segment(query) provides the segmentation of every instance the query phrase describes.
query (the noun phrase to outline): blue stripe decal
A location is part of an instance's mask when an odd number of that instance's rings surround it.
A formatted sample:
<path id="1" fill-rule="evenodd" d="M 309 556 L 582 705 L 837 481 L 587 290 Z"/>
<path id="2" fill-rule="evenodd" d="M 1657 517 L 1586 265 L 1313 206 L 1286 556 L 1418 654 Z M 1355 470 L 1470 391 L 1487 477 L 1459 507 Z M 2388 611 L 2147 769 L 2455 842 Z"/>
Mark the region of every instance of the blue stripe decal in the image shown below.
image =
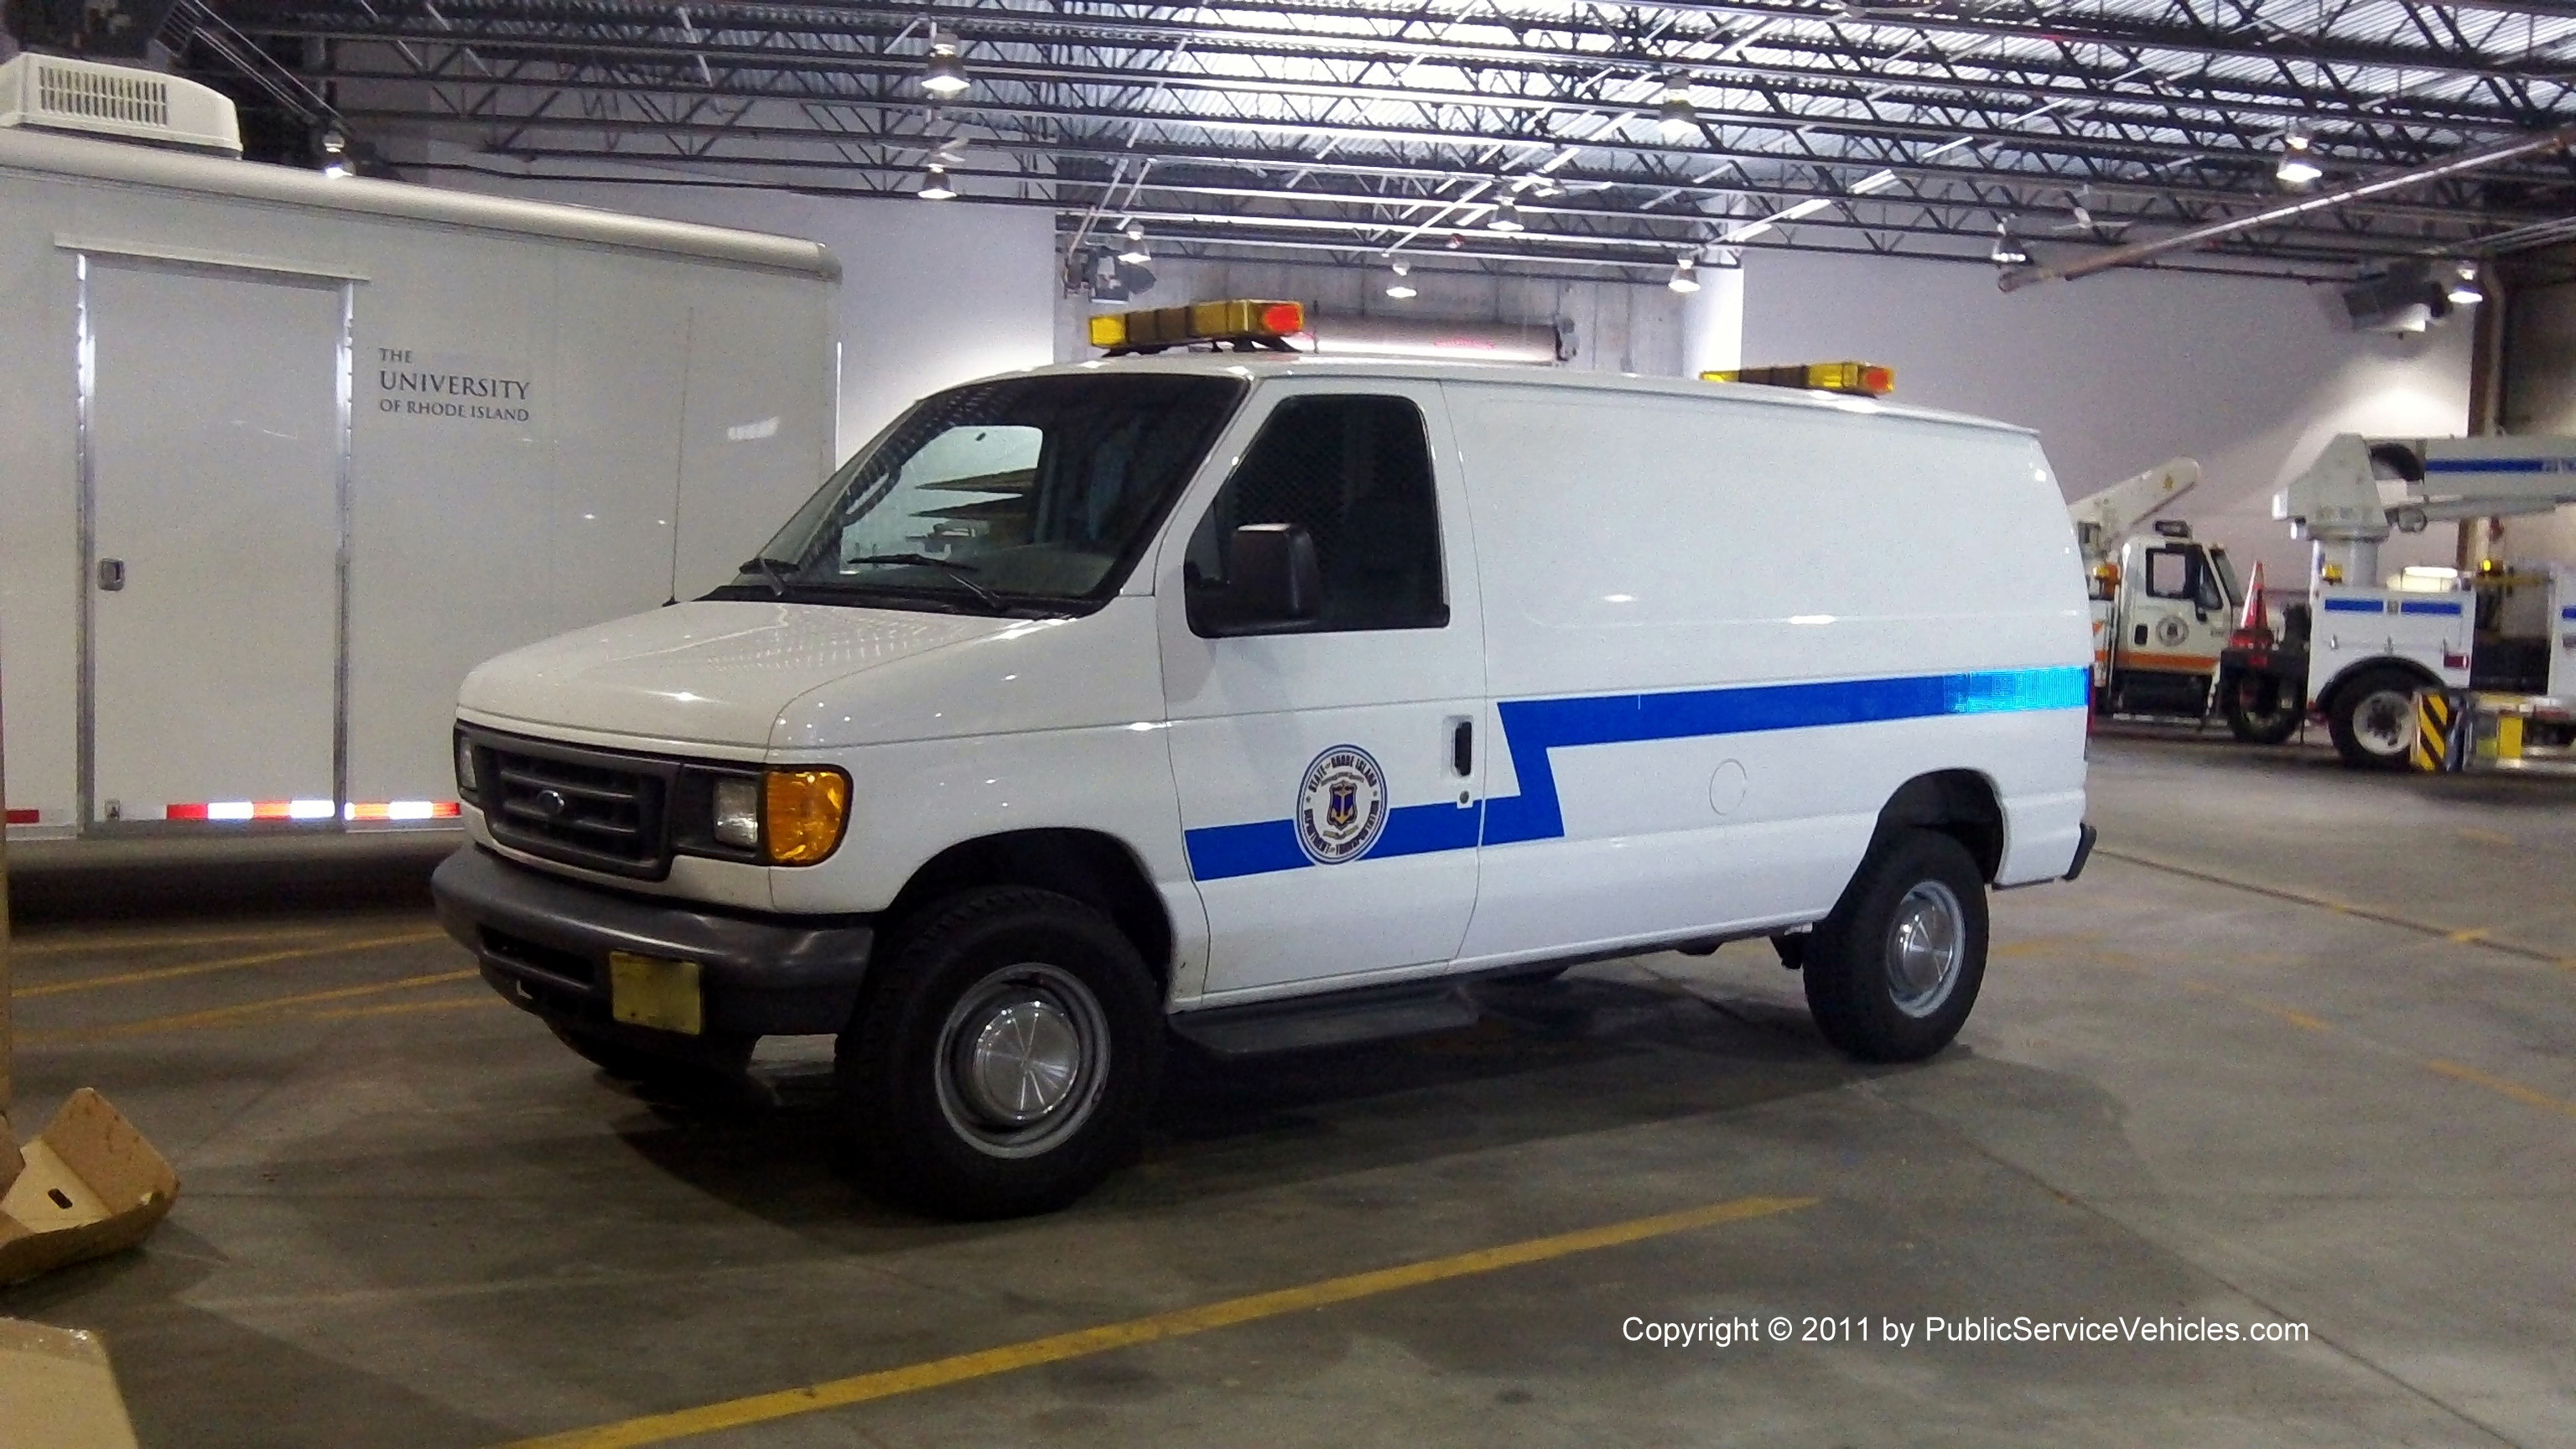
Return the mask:
<path id="1" fill-rule="evenodd" d="M 1522 793 L 1465 809 L 1444 802 L 1395 808 L 1366 859 L 1474 848 L 1489 845 L 1560 837 L 1565 833 L 1549 751 L 1563 747 L 1689 738 L 1972 714 L 2085 708 L 2090 668 L 2075 666 L 1882 679 L 1788 684 L 1667 693 L 1502 702 L 1497 706 Z M 1195 879 L 1212 880 L 1301 868 L 1310 864 L 1288 819 L 1189 829 L 1184 840 Z"/>
<path id="2" fill-rule="evenodd" d="M 2401 602 L 2400 609 L 2403 614 L 2420 614 L 2458 616 L 2462 611 L 2462 605 L 2455 601 L 2421 601 L 2409 600 Z"/>
<path id="3" fill-rule="evenodd" d="M 2576 622 L 2576 605 L 2562 608 L 2561 615 L 2562 619 Z"/>
<path id="4" fill-rule="evenodd" d="M 2568 460 L 2553 458 L 2513 458 L 2509 459 L 2441 459 L 2427 460 L 2424 465 L 2426 473 L 2458 473 L 2481 474 L 2510 473 L 2539 473 L 2564 471 Z"/>
<path id="5" fill-rule="evenodd" d="M 2385 612 L 2384 602 L 2378 600 L 2347 598 L 2329 598 L 2324 601 L 2324 610 L 2331 612 L 2363 612 L 2376 614 Z"/>

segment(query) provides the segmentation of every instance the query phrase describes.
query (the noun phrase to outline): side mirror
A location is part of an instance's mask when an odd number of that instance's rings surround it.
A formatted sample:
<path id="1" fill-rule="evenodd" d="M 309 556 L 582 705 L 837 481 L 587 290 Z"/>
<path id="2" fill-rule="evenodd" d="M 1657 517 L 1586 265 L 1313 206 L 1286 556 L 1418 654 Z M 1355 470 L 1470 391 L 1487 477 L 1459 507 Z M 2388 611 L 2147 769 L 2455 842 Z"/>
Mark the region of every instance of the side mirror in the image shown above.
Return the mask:
<path id="1" fill-rule="evenodd" d="M 1224 613 L 1231 632 L 1255 633 L 1282 630 L 1314 620 L 1320 613 L 1322 590 L 1319 562 L 1312 537 L 1303 526 L 1289 523 L 1242 524 L 1230 537 Z"/>

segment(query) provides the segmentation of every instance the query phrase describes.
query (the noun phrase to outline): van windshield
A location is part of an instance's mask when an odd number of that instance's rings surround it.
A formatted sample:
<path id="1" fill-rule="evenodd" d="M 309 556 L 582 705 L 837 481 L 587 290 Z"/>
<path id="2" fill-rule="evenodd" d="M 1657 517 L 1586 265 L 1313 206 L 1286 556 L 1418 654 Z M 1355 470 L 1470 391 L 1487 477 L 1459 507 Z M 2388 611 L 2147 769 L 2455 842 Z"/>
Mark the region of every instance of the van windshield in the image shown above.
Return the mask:
<path id="1" fill-rule="evenodd" d="M 716 598 L 795 597 L 801 601 L 1000 612 L 1052 611 L 1104 599 L 1117 588 L 1245 390 L 1241 380 L 1226 377 L 1116 374 L 1003 379 L 956 388 L 926 398 L 844 465 Z"/>

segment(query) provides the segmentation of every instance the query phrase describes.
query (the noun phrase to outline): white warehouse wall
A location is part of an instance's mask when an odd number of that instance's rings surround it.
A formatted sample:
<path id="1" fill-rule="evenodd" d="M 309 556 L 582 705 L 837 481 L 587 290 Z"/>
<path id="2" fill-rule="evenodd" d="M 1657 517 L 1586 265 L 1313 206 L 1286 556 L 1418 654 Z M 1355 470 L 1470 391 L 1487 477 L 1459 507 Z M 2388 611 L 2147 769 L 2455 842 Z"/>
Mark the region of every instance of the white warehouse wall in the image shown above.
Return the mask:
<path id="1" fill-rule="evenodd" d="M 2303 584 L 2308 550 L 2268 515 L 2271 495 L 2340 431 L 2399 436 L 2456 435 L 2466 431 L 2471 330 L 2464 315 L 2415 338 L 2353 333 L 2344 322 L 2333 289 L 2281 281 L 2139 271 L 2116 272 L 2002 294 L 1991 269 L 1950 263 L 1763 251 L 1747 255 L 1742 352 L 1748 365 L 1854 357 L 1895 367 L 1900 401 L 2003 419 L 2036 429 L 2069 497 L 2079 496 L 2180 453 L 2200 459 L 2206 475 L 2200 488 L 2169 511 L 2229 548 L 2244 568 L 2263 558 L 2270 586 Z M 2386 547 L 2385 567 L 2452 561 L 2454 531 L 2441 526 Z"/>
<path id="2" fill-rule="evenodd" d="M 1497 275 L 1441 264 L 1435 252 L 1418 261 L 1409 277 L 1420 295 L 1403 301 L 1382 295 L 1393 274 L 1381 266 L 1365 268 L 1319 263 L 1157 257 L 1154 288 L 1122 306 L 1147 308 L 1232 298 L 1295 300 L 1317 307 L 1320 315 L 1415 317 L 1442 321 L 1544 324 L 1562 316 L 1572 322 L 1577 344 L 1571 370 L 1679 375 L 1684 355 L 1682 298 L 1662 285 Z M 1088 344 L 1084 321 L 1093 308 L 1083 296 L 1069 296 L 1057 303 L 1055 357 L 1066 362 L 1097 356 Z"/>
<path id="3" fill-rule="evenodd" d="M 983 375 L 1050 362 L 1056 287 L 1052 214 L 1044 209 L 811 196 L 781 190 L 521 179 L 481 171 L 408 172 L 437 185 L 799 237 L 827 244 L 842 263 L 839 457 L 862 445 L 903 407 L 928 391 Z"/>

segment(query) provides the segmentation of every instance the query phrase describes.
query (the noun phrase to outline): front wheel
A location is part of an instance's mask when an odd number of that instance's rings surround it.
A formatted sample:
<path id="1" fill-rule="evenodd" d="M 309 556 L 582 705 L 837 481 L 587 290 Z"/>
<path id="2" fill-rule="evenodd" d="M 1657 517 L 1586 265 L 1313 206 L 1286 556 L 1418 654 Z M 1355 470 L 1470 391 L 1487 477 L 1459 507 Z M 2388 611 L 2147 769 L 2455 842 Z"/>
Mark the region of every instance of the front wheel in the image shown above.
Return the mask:
<path id="1" fill-rule="evenodd" d="M 858 1016 L 840 1040 L 836 1071 L 861 1170 L 881 1195 L 931 1215 L 982 1219 L 1050 1211 L 1086 1193 L 1133 1150 L 1158 1081 L 1165 1038 L 1151 975 L 1127 938 L 1102 914 L 1066 896 L 1022 887 L 972 890 L 930 906 L 905 929 L 872 974 Z"/>
<path id="2" fill-rule="evenodd" d="M 2394 667 L 2379 667 L 2366 670 L 2336 690 L 2327 721 L 2336 750 L 2346 766 L 2398 771 L 2407 768 L 2415 734 L 2416 695 L 2420 686 L 2416 676 Z"/>
<path id="3" fill-rule="evenodd" d="M 2302 688 L 2271 676 L 2241 675 L 2234 678 L 2223 691 L 2223 711 L 2232 734 L 2238 741 L 2267 745 L 2281 744 L 2298 730 L 2306 709 Z"/>
<path id="4" fill-rule="evenodd" d="M 1965 1022 L 1981 985 L 1989 934 L 1984 880 L 1967 850 L 1953 837 L 1917 828 L 1887 837 L 1865 862 L 1834 909 L 1808 939 L 1802 974 L 1811 1014 L 1825 1039 L 1849 1055 L 1871 1062 L 1916 1061 L 1930 1056 L 1952 1041 Z"/>

